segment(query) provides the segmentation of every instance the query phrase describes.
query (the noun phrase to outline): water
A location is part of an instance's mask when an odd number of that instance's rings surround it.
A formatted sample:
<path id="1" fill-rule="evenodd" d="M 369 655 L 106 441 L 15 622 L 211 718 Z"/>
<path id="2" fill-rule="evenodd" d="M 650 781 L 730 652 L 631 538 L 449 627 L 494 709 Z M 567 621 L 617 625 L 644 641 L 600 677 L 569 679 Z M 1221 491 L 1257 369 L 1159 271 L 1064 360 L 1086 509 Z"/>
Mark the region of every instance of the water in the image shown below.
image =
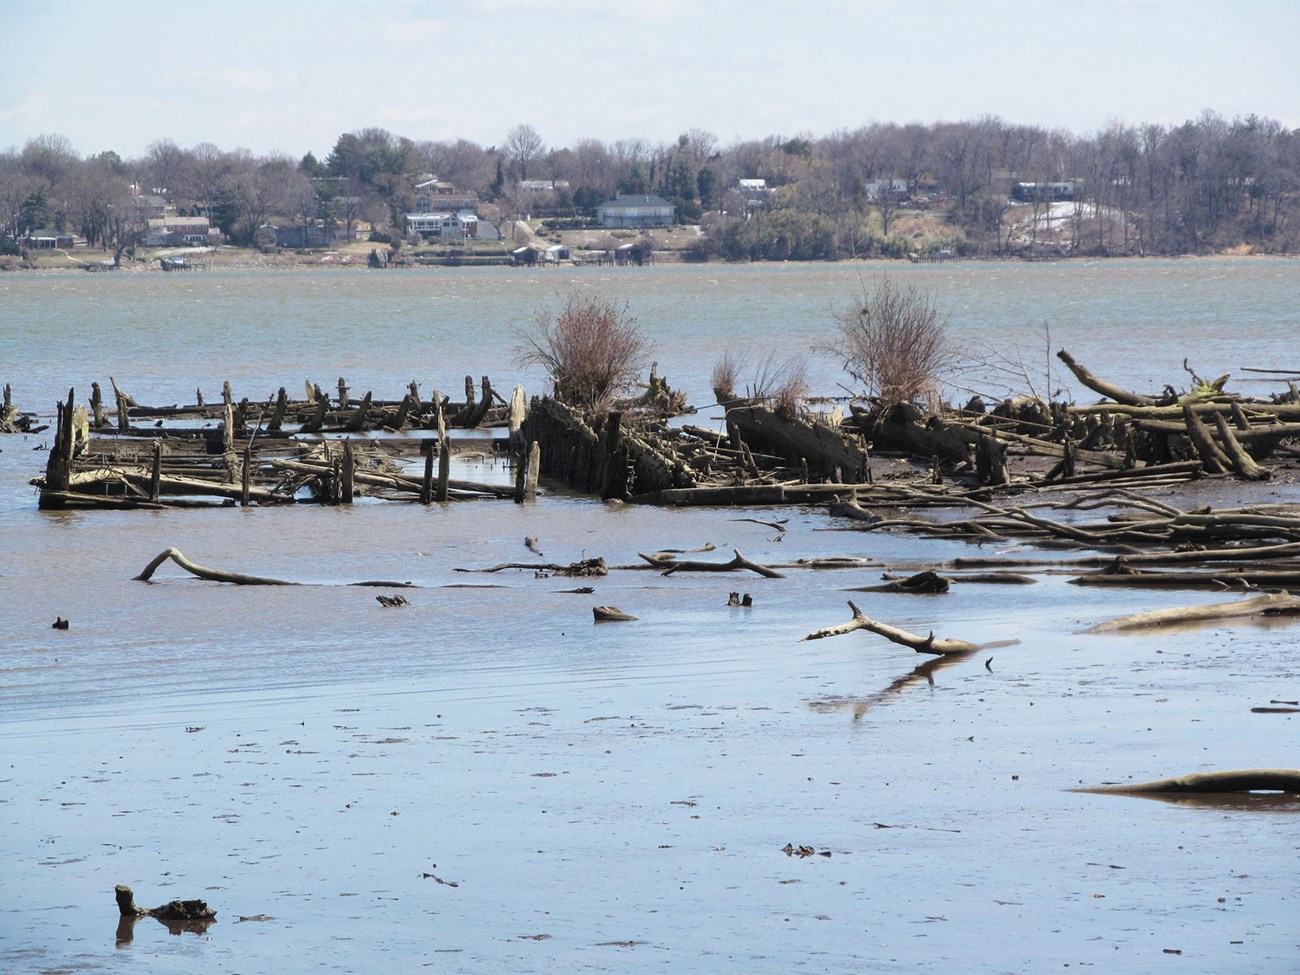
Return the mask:
<path id="1" fill-rule="evenodd" d="M 588 581 L 455 570 L 538 560 L 522 546 L 529 534 L 556 564 L 600 554 L 612 565 L 637 565 L 640 552 L 705 545 L 767 563 L 855 554 L 895 568 L 992 550 L 906 536 L 832 532 L 822 511 L 637 511 L 550 491 L 536 506 L 496 502 L 174 512 L 38 512 L 27 479 L 43 470 L 45 435 L 0 438 L 0 719 L 6 744 L 0 758 L 0 966 L 9 971 L 403 971 L 436 966 L 459 971 L 1025 971 L 1068 965 L 1146 971 L 1180 951 L 1197 970 L 1293 972 L 1298 951 L 1291 870 L 1300 836 L 1293 811 L 1200 808 L 1068 793 L 1069 786 L 1221 768 L 1295 765 L 1296 720 L 1248 709 L 1299 693 L 1300 657 L 1292 628 L 1221 627 L 1180 635 L 1096 638 L 1077 631 L 1125 612 L 1215 600 L 1214 595 L 1080 590 L 1051 575 L 1029 588 L 959 587 L 939 599 L 840 591 L 875 581 L 880 570 L 787 571 L 785 580 L 616 570 L 588 596 L 562 592 Z M 542 378 L 513 364 L 517 328 L 575 284 L 600 287 L 626 302 L 654 342 L 661 375 L 706 406 L 711 366 L 728 345 L 785 356 L 829 336 L 833 312 L 885 267 L 788 265 L 623 270 L 19 275 L 0 278 L 0 372 L 20 406 L 50 412 L 56 399 L 111 374 L 143 403 L 189 402 L 196 386 L 215 399 L 223 379 L 254 399 L 308 380 L 396 398 L 409 380 L 458 393 L 466 373 L 540 391 Z M 1200 375 L 1299 365 L 1300 262 L 1264 260 L 900 266 L 887 273 L 931 291 L 965 349 L 1021 355 L 1026 380 L 1047 382 L 1042 326 L 1092 370 L 1125 386 L 1186 385 L 1183 356 Z M 801 644 L 800 635 L 848 618 L 848 597 L 881 620 L 980 642 L 1021 640 L 880 696 L 918 663 L 915 653 L 863 634 Z M 210 930 L 173 936 L 149 918 L 121 939 L 110 888 L 130 883 L 142 904 L 202 896 L 220 911 Z M 308 582 L 302 587 L 240 588 L 202 582 L 168 567 L 149 585 L 130 578 L 168 545 L 209 566 Z M 409 608 L 384 609 L 354 580 L 410 579 Z M 833 392 L 843 377 L 833 360 L 810 359 L 814 392 Z M 636 623 L 592 625 L 591 605 L 614 604 L 641 618 Z M 789 841 L 833 854 L 798 860 L 780 852 Z M 753 593 L 754 610 L 727 607 L 729 589 Z M 784 535 L 740 518 L 790 517 Z M 505 477 L 486 460 L 453 476 Z"/>

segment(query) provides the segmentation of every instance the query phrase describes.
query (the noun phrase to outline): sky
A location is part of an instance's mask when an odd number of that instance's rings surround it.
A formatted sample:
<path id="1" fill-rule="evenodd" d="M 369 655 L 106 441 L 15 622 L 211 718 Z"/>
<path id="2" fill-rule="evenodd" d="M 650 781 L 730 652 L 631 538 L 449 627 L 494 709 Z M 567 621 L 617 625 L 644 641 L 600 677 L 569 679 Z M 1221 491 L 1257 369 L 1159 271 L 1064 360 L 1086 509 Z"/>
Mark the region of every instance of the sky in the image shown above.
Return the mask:
<path id="1" fill-rule="evenodd" d="M 180 4 L 87 0 L 0 0 L 0 149 L 17 148 L 38 135 L 62 135 L 83 156 L 111 149 L 124 158 L 139 157 L 155 139 L 301 157 L 309 150 L 324 159 L 341 134 L 375 126 L 416 141 L 466 138 L 487 146 L 502 144 L 511 126 L 529 123 L 550 147 L 571 146 L 580 139 L 672 141 L 693 127 L 714 133 L 722 145 L 769 136 L 826 135 L 878 122 L 923 123 L 996 115 L 1006 121 L 1090 135 L 1116 122 L 1176 125 L 1210 110 L 1228 119 L 1252 113 L 1300 128 L 1300 0 L 524 0 L 198 0 Z"/>

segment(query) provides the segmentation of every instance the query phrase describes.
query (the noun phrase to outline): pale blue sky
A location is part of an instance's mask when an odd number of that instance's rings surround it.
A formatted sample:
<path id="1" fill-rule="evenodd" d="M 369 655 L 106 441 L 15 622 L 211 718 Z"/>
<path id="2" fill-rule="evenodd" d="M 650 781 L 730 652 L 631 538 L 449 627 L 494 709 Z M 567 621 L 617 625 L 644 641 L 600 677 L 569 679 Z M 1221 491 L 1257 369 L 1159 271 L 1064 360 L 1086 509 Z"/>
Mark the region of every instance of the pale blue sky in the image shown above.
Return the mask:
<path id="1" fill-rule="evenodd" d="M 187 147 L 206 140 L 226 149 L 325 155 L 341 133 L 376 126 L 416 140 L 468 138 L 486 145 L 501 143 L 511 125 L 527 121 L 553 147 L 582 138 L 671 140 L 690 127 L 710 130 L 724 143 L 769 135 L 824 134 L 877 121 L 929 123 L 995 114 L 1006 120 L 1091 134 L 1112 120 L 1177 124 L 1210 109 L 1228 118 L 1252 112 L 1300 128 L 1300 0 L 531 0 L 191 0 L 179 3 L 108 0 L 0 0 L 0 148 L 19 146 L 34 135 L 60 133 L 83 155 L 110 149 L 130 158 L 161 137 Z"/>

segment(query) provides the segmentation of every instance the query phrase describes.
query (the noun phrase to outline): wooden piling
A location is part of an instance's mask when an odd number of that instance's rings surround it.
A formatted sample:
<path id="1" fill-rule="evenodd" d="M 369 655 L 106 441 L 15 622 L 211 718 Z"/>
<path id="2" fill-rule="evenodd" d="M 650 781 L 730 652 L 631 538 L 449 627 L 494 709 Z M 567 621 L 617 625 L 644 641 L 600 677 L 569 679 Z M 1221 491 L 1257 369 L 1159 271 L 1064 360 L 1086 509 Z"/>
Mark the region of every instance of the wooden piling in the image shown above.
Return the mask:
<path id="1" fill-rule="evenodd" d="M 340 492 L 340 503 L 349 505 L 353 503 L 354 493 L 355 458 L 353 442 L 350 438 L 343 441 L 342 460 L 342 472 Z"/>
<path id="2" fill-rule="evenodd" d="M 540 444 L 535 440 L 530 443 L 527 464 L 527 472 L 524 489 L 524 501 L 534 501 L 536 497 L 536 490 L 540 467 Z"/>
<path id="3" fill-rule="evenodd" d="M 247 508 L 250 502 L 250 496 L 252 476 L 252 446 L 250 442 L 244 448 L 241 469 L 241 490 L 240 505 Z"/>
<path id="4" fill-rule="evenodd" d="M 450 457 L 451 451 L 447 436 L 447 427 L 442 405 L 442 399 L 440 393 L 435 389 L 434 396 L 439 453 L 438 478 L 435 499 L 440 502 L 448 501 L 448 486 L 450 470 Z"/>
<path id="5" fill-rule="evenodd" d="M 424 473 L 421 488 L 420 499 L 422 504 L 427 505 L 431 504 L 433 500 L 433 473 L 434 465 L 433 442 L 426 439 L 424 442 L 425 460 Z"/>
<path id="6" fill-rule="evenodd" d="M 161 460 L 162 448 L 161 441 L 155 440 L 153 444 L 153 451 L 149 492 L 149 501 L 158 503 L 160 496 L 161 470 Z M 245 486 L 245 495 L 247 492 L 247 486 Z"/>

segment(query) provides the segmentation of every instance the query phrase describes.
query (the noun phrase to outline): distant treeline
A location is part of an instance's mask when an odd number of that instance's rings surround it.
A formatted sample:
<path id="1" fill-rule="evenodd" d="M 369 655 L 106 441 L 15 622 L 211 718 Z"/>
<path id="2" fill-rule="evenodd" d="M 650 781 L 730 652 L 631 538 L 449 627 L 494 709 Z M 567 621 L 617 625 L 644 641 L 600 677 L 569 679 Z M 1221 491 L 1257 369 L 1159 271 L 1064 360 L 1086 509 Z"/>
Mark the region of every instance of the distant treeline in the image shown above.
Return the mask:
<path id="1" fill-rule="evenodd" d="M 964 254 L 1013 257 L 1060 245 L 1052 230 L 1068 226 L 1068 253 L 1093 255 L 1192 254 L 1242 248 L 1271 253 L 1294 252 L 1300 244 L 1300 225 L 1292 214 L 1300 194 L 1300 133 L 1254 115 L 1228 120 L 1208 111 L 1176 127 L 1116 124 L 1090 136 L 1009 123 L 995 117 L 927 125 L 882 123 L 822 136 L 772 137 L 724 146 L 710 133 L 693 128 L 668 145 L 630 138 L 609 143 L 587 138 L 565 148 L 548 147 L 530 125 L 515 126 L 496 147 L 465 140 L 417 141 L 375 128 L 343 134 L 325 157 L 258 156 L 205 143 L 187 149 L 161 138 L 134 160 L 108 150 L 82 159 L 62 136 L 43 135 L 0 155 L 0 245 L 11 251 L 25 235 L 42 227 L 74 233 L 107 248 L 135 243 L 141 232 L 129 202 L 138 192 L 162 194 L 181 214 L 206 214 L 234 243 L 251 244 L 267 222 L 348 227 L 368 222 L 381 234 L 399 236 L 419 197 L 418 180 L 425 174 L 479 197 L 481 214 L 491 219 L 533 216 L 577 227 L 615 194 L 657 193 L 676 206 L 679 222 L 701 224 L 706 230 L 694 253 L 700 258 L 814 260 L 907 254 L 942 249 Z"/>

